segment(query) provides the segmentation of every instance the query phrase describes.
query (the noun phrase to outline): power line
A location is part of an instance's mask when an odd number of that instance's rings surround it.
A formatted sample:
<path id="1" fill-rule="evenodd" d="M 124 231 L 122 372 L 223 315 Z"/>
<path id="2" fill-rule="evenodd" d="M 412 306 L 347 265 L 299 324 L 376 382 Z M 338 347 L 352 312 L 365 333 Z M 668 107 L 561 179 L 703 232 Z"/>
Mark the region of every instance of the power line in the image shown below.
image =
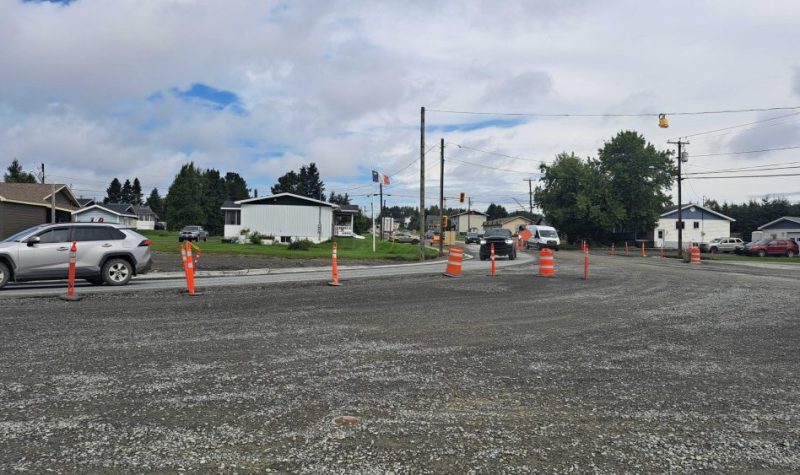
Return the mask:
<path id="1" fill-rule="evenodd" d="M 800 161 L 795 161 L 793 162 L 786 162 L 756 165 L 746 167 L 732 168 L 723 170 L 717 169 L 709 169 L 699 168 L 695 166 L 691 166 L 695 170 L 703 170 L 707 172 L 732 171 L 757 171 L 757 169 L 762 169 L 768 167 L 787 166 L 791 165 L 800 164 Z"/>
<path id="2" fill-rule="evenodd" d="M 800 115 L 800 112 L 793 112 L 795 113 L 787 114 L 770 118 L 737 125 L 722 128 L 693 134 L 685 135 L 680 136 L 686 138 L 694 137 L 723 131 L 728 130 L 734 129 L 765 122 L 768 122 L 784 118 Z"/>
<path id="3" fill-rule="evenodd" d="M 498 171 L 504 171 L 508 172 L 524 174 L 529 175 L 539 175 L 539 172 L 533 172 L 514 170 L 497 167 L 493 167 L 491 166 L 469 162 L 464 161 L 456 159 L 450 157 L 448 160 L 453 161 L 464 164 Z"/>
<path id="4" fill-rule="evenodd" d="M 775 167 L 755 169 L 756 168 L 742 169 L 735 169 L 714 171 L 710 171 L 689 173 L 684 173 L 684 175 L 698 175 L 715 174 L 726 173 L 745 172 L 747 171 L 752 172 L 771 171 L 789 169 L 795 169 L 800 168 L 800 166 L 789 166 L 785 167 Z"/>
<path id="5" fill-rule="evenodd" d="M 800 173 L 796 173 L 792 174 L 776 174 L 754 175 L 746 175 L 724 176 L 710 176 L 706 177 L 700 176 L 694 176 L 689 179 L 695 180 L 702 179 L 724 179 L 747 178 L 755 178 L 778 177 L 785 177 L 800 176 Z"/>
<path id="6" fill-rule="evenodd" d="M 544 163 L 544 161 L 540 160 L 526 158 L 515 156 L 510 155 L 499 152 L 489 151 L 476 148 L 460 144 L 451 142 L 446 143 L 457 147 L 474 151 L 490 155 L 498 156 L 511 159 L 516 160 L 530 161 L 540 163 Z"/>
<path id="7" fill-rule="evenodd" d="M 428 111 L 433 112 L 468 115 L 497 116 L 513 116 L 544 117 L 648 117 L 657 116 L 662 113 L 652 112 L 644 113 L 547 113 L 507 112 L 462 111 L 458 110 L 433 109 L 425 109 Z M 789 106 L 786 107 L 750 108 L 744 109 L 733 109 L 702 111 L 680 112 L 663 112 L 663 114 L 675 116 L 680 114 L 685 116 L 692 115 L 726 114 L 733 113 L 760 112 L 764 112 L 784 110 L 799 110 L 800 106 Z"/>
<path id="8" fill-rule="evenodd" d="M 748 151 L 732 152 L 718 153 L 702 154 L 692 155 L 693 158 L 699 157 L 718 156 L 736 155 L 756 153 L 775 151 L 782 151 L 787 150 L 800 149 L 800 146 L 790 146 L 788 147 L 774 148 L 768 149 L 752 150 Z"/>

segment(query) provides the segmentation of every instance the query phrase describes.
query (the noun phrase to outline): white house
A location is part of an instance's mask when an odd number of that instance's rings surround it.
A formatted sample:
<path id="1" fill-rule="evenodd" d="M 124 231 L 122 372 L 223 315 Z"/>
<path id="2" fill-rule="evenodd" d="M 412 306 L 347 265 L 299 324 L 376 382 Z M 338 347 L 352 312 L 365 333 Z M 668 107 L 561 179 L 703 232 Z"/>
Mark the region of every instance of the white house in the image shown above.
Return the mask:
<path id="1" fill-rule="evenodd" d="M 465 233 L 472 229 L 476 229 L 481 233 L 483 230 L 483 223 L 487 221 L 488 215 L 482 212 L 473 210 L 473 211 L 459 213 L 450 216 L 451 223 L 455 226 L 455 230 L 459 233 Z"/>
<path id="2" fill-rule="evenodd" d="M 335 235 L 344 236 L 353 234 L 354 217 L 358 212 L 358 207 L 347 205 L 342 206 L 290 193 L 280 193 L 273 195 L 247 199 L 234 202 L 226 201 L 221 208 L 225 214 L 224 237 L 228 239 L 237 239 L 241 237 L 241 231 L 245 229 L 269 236 L 280 242 L 288 242 L 305 239 L 318 243 L 329 240 Z"/>
<path id="3" fill-rule="evenodd" d="M 784 216 L 763 225 L 759 227 L 757 231 L 753 233 L 752 241 L 766 238 L 775 239 L 792 239 L 800 243 L 800 217 L 792 217 Z"/>
<path id="4" fill-rule="evenodd" d="M 101 222 L 117 224 L 125 226 L 135 227 L 137 222 L 137 216 L 133 210 L 133 206 L 128 204 L 107 203 L 109 204 L 95 204 L 76 210 L 71 213 L 73 222 Z"/>
<path id="5" fill-rule="evenodd" d="M 133 205 L 132 210 L 137 217 L 136 230 L 155 230 L 155 225 L 159 218 L 157 214 L 148 206 L 142 206 Z"/>
<path id="6" fill-rule="evenodd" d="M 689 247 L 694 243 L 707 243 L 713 239 L 730 236 L 730 223 L 736 220 L 701 205 L 689 203 L 682 206 L 681 216 L 683 223 L 682 241 L 685 248 Z M 678 249 L 678 206 L 672 206 L 662 213 L 654 231 L 653 241 L 656 247 L 663 247 L 667 249 Z"/>

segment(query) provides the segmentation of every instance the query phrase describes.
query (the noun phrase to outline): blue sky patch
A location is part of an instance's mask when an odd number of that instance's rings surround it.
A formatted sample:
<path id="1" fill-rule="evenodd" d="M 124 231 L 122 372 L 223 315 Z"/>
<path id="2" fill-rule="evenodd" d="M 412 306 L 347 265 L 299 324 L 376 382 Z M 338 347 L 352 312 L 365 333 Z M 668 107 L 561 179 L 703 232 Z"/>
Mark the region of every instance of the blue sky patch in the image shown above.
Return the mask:
<path id="1" fill-rule="evenodd" d="M 20 0 L 24 3 L 53 3 L 57 4 L 68 5 L 74 1 L 76 0 Z"/>
<path id="2" fill-rule="evenodd" d="M 237 114 L 244 115 L 245 111 L 239 96 L 233 92 L 214 88 L 210 86 L 200 83 L 195 83 L 189 89 L 182 91 L 177 88 L 172 88 L 171 91 L 174 95 L 186 101 L 193 102 L 218 110 L 229 109 Z M 152 95 L 148 99 L 158 101 L 157 93 Z"/>
<path id="3" fill-rule="evenodd" d="M 491 119 L 483 121 L 458 124 L 450 124 L 432 125 L 427 128 L 432 131 L 449 132 L 469 132 L 489 128 L 512 128 L 523 124 L 527 121 L 522 118 L 513 118 L 509 119 Z"/>

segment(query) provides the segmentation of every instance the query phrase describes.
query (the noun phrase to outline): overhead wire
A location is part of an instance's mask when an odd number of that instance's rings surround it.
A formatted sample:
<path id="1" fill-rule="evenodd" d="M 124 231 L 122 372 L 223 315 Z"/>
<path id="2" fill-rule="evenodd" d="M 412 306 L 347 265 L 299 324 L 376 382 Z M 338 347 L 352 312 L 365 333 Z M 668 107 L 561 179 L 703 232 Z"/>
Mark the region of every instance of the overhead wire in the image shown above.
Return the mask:
<path id="1" fill-rule="evenodd" d="M 786 110 L 799 110 L 800 106 L 788 106 L 784 107 L 751 108 L 683 112 L 658 112 L 636 113 L 547 113 L 525 112 L 502 112 L 470 111 L 439 109 L 426 109 L 426 111 L 432 112 L 467 115 L 498 116 L 507 116 L 548 117 L 648 117 L 657 116 L 662 113 L 667 115 L 676 116 L 684 116 L 757 112 L 764 112 Z"/>
<path id="2" fill-rule="evenodd" d="M 689 138 L 724 131 L 744 127 L 751 125 L 767 122 L 769 122 L 789 117 L 800 116 L 800 112 L 795 112 L 793 113 L 787 114 L 765 119 L 732 126 L 717 129 L 708 131 L 702 132 L 686 135 L 679 136 L 669 140 L 676 140 L 679 138 Z"/>
<path id="3" fill-rule="evenodd" d="M 800 145 L 793 146 L 774 148 L 763 149 L 746 151 L 732 152 L 727 152 L 703 154 L 693 154 L 692 158 L 701 157 L 718 156 L 737 155 L 747 154 L 768 152 L 775 151 L 783 151 L 787 150 L 800 149 Z"/>

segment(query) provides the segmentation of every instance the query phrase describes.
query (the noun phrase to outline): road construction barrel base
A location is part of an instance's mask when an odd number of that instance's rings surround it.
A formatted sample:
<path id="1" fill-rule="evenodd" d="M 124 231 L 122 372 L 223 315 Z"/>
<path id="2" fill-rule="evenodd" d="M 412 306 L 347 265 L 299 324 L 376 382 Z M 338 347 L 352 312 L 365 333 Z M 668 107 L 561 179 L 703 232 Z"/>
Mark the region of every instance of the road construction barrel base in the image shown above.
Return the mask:
<path id="1" fill-rule="evenodd" d="M 189 291 L 187 290 L 180 290 L 179 293 L 185 296 L 195 297 L 198 296 L 202 296 L 204 292 L 196 291 L 193 293 L 189 293 Z"/>
<path id="2" fill-rule="evenodd" d="M 327 282 L 327 285 L 330 286 L 341 286 L 341 283 L 337 282 Z"/>
<path id="3" fill-rule="evenodd" d="M 446 273 L 442 273 L 443 276 L 454 278 L 456 277 L 460 277 L 462 275 L 458 274 L 458 275 Z"/>
<path id="4" fill-rule="evenodd" d="M 67 296 L 60 296 L 58 297 L 60 300 L 72 302 L 74 301 L 78 301 L 82 300 L 83 297 L 81 296 L 71 296 L 73 297 Z"/>

